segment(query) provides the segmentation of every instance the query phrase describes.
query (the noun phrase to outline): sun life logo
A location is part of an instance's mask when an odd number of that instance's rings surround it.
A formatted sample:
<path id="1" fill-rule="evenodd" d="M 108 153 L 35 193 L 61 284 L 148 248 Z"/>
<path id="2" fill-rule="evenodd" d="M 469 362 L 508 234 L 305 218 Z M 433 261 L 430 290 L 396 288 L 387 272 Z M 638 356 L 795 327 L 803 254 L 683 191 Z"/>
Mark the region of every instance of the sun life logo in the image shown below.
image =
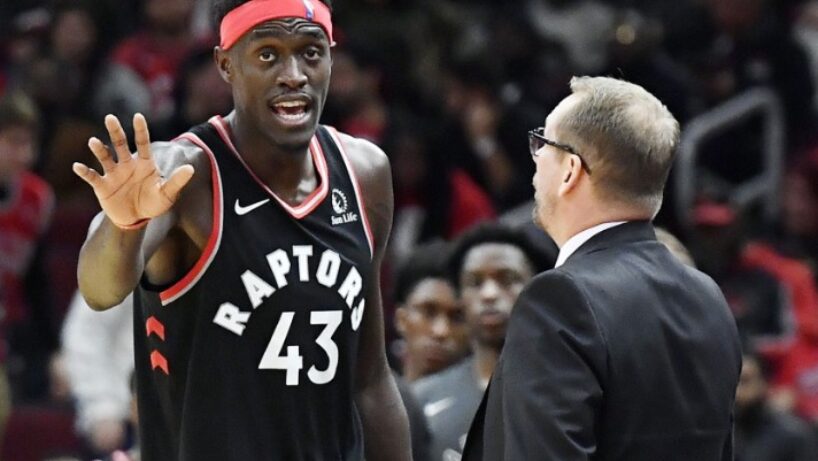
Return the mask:
<path id="1" fill-rule="evenodd" d="M 332 189 L 331 204 L 335 215 L 330 217 L 330 222 L 332 226 L 340 225 L 359 221 L 358 213 L 350 210 L 349 203 L 346 195 L 340 190 Z"/>
<path id="2" fill-rule="evenodd" d="M 348 202 L 345 194 L 341 191 L 337 189 L 333 189 L 332 194 L 332 206 L 334 211 L 338 214 L 342 214 L 346 212 L 348 208 Z"/>

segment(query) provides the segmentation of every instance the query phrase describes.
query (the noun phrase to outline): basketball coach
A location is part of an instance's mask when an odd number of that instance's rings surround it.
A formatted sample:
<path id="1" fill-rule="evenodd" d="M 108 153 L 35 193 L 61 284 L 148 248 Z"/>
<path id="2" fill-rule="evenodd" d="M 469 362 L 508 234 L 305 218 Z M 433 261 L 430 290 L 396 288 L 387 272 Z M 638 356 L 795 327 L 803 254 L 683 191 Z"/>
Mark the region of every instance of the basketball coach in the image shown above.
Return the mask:
<path id="1" fill-rule="evenodd" d="M 535 164 L 535 220 L 561 247 L 555 268 L 532 279 L 520 295 L 512 313 L 502 355 L 466 441 L 463 460 L 522 461 L 546 460 L 709 461 L 732 460 L 733 403 L 741 365 L 741 351 L 735 323 L 719 288 L 709 277 L 679 262 L 656 239 L 652 222 L 661 205 L 663 191 L 679 136 L 679 124 L 663 104 L 641 87 L 618 79 L 584 77 L 571 79 L 571 94 L 550 113 L 544 126 L 528 133 Z"/>

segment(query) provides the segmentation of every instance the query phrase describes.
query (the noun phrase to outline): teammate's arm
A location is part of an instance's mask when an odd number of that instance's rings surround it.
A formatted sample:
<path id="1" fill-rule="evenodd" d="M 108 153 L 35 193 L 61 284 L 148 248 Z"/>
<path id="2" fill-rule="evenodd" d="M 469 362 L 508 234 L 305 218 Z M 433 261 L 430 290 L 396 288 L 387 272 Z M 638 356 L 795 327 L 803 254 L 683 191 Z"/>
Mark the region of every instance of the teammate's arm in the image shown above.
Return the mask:
<path id="1" fill-rule="evenodd" d="M 364 433 L 364 441 L 367 460 L 411 461 L 411 454 L 409 429 L 407 415 L 396 385 L 387 364 L 384 341 L 383 314 L 380 285 L 380 267 L 391 228 L 393 209 L 393 194 L 389 161 L 383 152 L 371 143 L 342 135 L 342 139 L 353 161 L 353 166 L 360 181 L 375 242 L 372 272 L 372 282 L 366 295 L 366 305 L 362 326 L 358 357 L 355 400 L 362 418 Z"/>
<path id="2" fill-rule="evenodd" d="M 176 222 L 176 215 L 172 208 L 180 192 L 193 175 L 193 167 L 170 155 L 163 155 L 162 168 L 154 161 L 146 120 L 138 113 L 133 120 L 137 155 L 131 156 L 125 132 L 115 116 L 106 116 L 105 123 L 117 157 L 116 161 L 99 139 L 92 138 L 88 145 L 102 166 L 103 176 L 84 164 L 74 163 L 73 171 L 91 186 L 101 206 L 104 217 L 98 225 L 92 227 L 80 254 L 78 269 L 79 288 L 89 305 L 98 310 L 107 309 L 120 303 L 136 286 L 148 260 Z M 163 179 L 162 172 L 169 176 Z"/>

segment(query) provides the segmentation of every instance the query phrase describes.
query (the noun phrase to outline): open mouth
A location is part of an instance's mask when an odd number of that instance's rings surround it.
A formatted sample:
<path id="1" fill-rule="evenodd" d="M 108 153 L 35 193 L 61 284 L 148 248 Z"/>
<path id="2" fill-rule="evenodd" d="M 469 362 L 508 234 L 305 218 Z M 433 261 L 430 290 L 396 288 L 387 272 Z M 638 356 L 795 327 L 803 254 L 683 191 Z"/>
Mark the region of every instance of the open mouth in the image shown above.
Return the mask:
<path id="1" fill-rule="evenodd" d="M 287 100 L 280 100 L 269 105 L 274 115 L 287 125 L 299 125 L 306 122 L 309 118 L 312 107 L 311 103 L 305 99 L 291 99 Z"/>

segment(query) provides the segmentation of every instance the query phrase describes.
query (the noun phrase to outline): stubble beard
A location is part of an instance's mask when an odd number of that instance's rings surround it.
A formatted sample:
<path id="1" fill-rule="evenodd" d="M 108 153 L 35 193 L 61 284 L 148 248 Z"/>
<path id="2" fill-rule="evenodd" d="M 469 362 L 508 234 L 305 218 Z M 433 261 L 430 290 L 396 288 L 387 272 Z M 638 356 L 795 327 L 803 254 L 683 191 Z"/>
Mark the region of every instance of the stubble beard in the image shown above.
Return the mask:
<path id="1" fill-rule="evenodd" d="M 548 206 L 546 202 L 546 198 L 535 194 L 535 205 L 532 212 L 532 219 L 534 224 L 539 228 L 547 233 L 548 233 L 547 224 L 543 218 L 543 217 L 548 211 Z"/>

